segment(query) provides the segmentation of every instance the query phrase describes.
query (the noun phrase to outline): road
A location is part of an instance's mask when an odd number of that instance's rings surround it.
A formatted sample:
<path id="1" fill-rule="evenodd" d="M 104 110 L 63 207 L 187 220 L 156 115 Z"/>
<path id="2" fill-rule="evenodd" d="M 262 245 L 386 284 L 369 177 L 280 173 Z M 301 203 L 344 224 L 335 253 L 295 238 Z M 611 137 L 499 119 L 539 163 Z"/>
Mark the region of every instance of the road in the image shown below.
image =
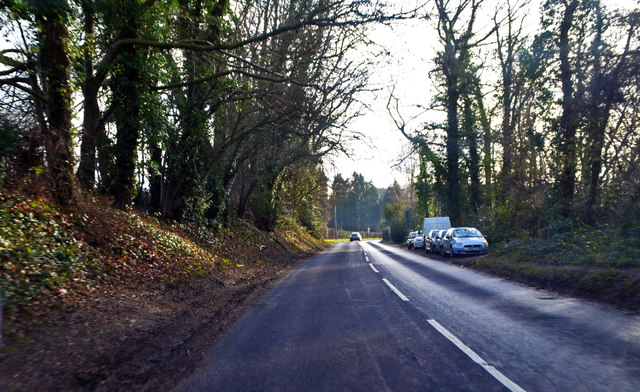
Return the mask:
<path id="1" fill-rule="evenodd" d="M 271 291 L 233 327 L 207 355 L 201 367 L 176 387 L 177 391 L 612 391 L 640 391 L 640 317 L 626 314 L 608 307 L 537 290 L 441 262 L 418 253 L 374 242 L 337 243 L 327 251 L 305 262 Z"/>

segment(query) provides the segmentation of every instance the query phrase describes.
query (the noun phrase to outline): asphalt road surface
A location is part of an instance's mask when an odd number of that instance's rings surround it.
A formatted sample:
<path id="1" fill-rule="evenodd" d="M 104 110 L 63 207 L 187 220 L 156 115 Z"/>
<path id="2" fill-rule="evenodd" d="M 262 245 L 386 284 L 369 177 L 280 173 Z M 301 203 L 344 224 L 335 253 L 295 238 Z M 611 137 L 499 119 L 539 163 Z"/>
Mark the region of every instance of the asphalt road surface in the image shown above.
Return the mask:
<path id="1" fill-rule="evenodd" d="M 373 242 L 338 243 L 326 252 L 307 261 L 273 289 L 230 330 L 208 353 L 201 367 L 176 387 L 178 391 L 613 391 L 640 391 L 640 318 L 585 301 L 555 295 L 440 262 L 418 253 Z"/>

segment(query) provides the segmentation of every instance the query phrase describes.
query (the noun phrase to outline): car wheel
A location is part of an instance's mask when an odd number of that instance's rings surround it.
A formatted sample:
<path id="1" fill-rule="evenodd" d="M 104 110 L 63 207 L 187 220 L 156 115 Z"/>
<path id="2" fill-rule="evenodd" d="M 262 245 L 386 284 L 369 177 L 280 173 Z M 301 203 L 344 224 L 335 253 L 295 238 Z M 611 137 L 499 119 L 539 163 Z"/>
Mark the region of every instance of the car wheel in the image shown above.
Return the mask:
<path id="1" fill-rule="evenodd" d="M 445 254 L 444 247 L 441 247 L 440 252 L 441 257 L 445 257 Z"/>

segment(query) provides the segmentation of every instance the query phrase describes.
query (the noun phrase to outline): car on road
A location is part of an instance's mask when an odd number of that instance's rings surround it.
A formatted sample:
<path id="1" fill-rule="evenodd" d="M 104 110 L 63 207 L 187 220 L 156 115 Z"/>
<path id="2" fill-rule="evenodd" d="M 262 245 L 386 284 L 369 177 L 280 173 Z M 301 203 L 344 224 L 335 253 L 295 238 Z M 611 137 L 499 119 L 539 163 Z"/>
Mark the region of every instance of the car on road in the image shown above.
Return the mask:
<path id="1" fill-rule="evenodd" d="M 352 232 L 350 235 L 350 241 L 361 241 L 362 239 L 362 238 L 359 232 Z"/>
<path id="2" fill-rule="evenodd" d="M 439 230 L 435 229 L 434 230 L 430 230 L 424 237 L 424 247 L 425 253 L 433 253 L 435 244 L 434 243 L 435 238 Z"/>
<path id="3" fill-rule="evenodd" d="M 442 248 L 441 252 L 442 256 L 450 255 L 452 257 L 459 255 L 476 255 L 488 253 L 488 243 L 479 230 L 473 227 L 457 227 L 448 229 L 442 240 Z"/>
<path id="4" fill-rule="evenodd" d="M 408 249 L 412 249 L 414 246 L 415 239 L 417 235 L 417 231 L 413 231 L 409 233 L 407 241 L 407 247 Z"/>
<path id="5" fill-rule="evenodd" d="M 424 236 L 422 231 L 420 230 L 416 232 L 416 236 L 413 245 L 414 249 L 422 249 L 424 246 Z"/>

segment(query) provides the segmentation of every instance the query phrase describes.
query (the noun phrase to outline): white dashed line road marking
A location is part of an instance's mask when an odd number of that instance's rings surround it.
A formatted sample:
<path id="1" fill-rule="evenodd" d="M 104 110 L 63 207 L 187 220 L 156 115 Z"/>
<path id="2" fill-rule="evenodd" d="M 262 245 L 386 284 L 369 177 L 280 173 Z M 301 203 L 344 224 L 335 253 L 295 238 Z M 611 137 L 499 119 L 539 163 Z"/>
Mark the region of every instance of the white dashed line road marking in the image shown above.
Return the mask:
<path id="1" fill-rule="evenodd" d="M 373 264 L 369 263 L 369 265 L 371 268 L 375 273 L 379 273 L 379 271 L 375 268 Z"/>
<path id="2" fill-rule="evenodd" d="M 393 285 L 385 278 L 383 278 L 383 281 L 404 301 L 409 301 L 409 299 L 403 294 Z"/>
<path id="3" fill-rule="evenodd" d="M 455 345 L 475 362 L 482 366 L 484 369 L 511 391 L 516 392 L 525 392 L 525 390 L 505 376 L 494 367 L 490 365 L 461 341 L 436 321 L 431 319 L 427 321 L 437 330 Z"/>

